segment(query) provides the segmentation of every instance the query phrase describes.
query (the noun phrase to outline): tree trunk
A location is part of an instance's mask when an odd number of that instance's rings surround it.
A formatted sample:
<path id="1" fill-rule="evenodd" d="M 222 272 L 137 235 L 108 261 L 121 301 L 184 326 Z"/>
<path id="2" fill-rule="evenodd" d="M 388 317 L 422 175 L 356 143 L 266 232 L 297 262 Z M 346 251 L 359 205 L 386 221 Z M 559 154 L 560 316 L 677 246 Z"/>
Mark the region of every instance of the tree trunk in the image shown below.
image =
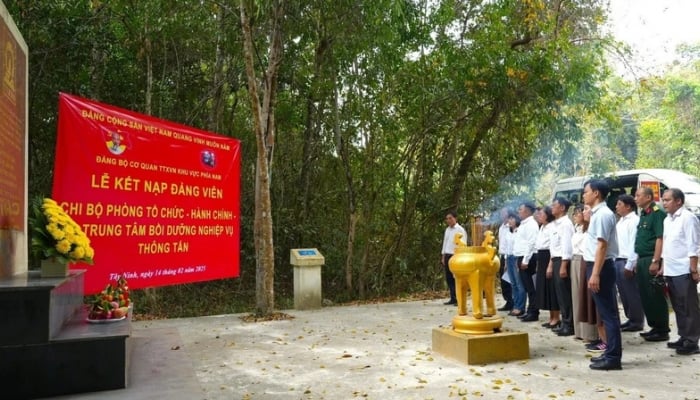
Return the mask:
<path id="1" fill-rule="evenodd" d="M 500 116 L 502 111 L 500 103 L 496 101 L 491 110 L 478 125 L 475 131 L 475 135 L 474 139 L 467 150 L 464 156 L 460 161 L 458 169 L 454 177 L 453 192 L 452 192 L 450 208 L 457 208 L 461 202 L 464 192 L 465 179 L 467 174 L 472 168 L 473 161 L 483 141 L 490 129 L 494 127 Z"/>
<path id="2" fill-rule="evenodd" d="M 357 223 L 359 216 L 356 209 L 356 197 L 354 181 L 351 165 L 350 154 L 347 141 L 343 136 L 339 125 L 338 94 L 338 89 L 334 88 L 334 95 L 333 107 L 334 115 L 334 132 L 342 166 L 345 173 L 346 181 L 346 187 L 348 199 L 348 224 L 347 249 L 345 269 L 346 290 L 353 291 L 353 263 L 355 232 Z"/>
<path id="3" fill-rule="evenodd" d="M 273 1 L 272 9 L 269 56 L 267 69 L 263 74 L 264 84 L 261 90 L 258 85 L 254 63 L 255 53 L 250 19 L 246 1 L 240 1 L 241 23 L 244 41 L 244 57 L 256 141 L 257 153 L 256 164 L 255 197 L 254 240 L 256 262 L 256 307 L 258 315 L 270 315 L 274 309 L 274 255 L 270 187 L 271 163 L 274 144 L 275 124 L 274 120 L 278 72 L 282 54 L 281 33 L 281 25 L 283 14 L 282 1 Z M 258 94 L 262 91 L 262 103 Z"/>
<path id="4" fill-rule="evenodd" d="M 212 79 L 212 106 L 208 118 L 207 126 L 210 131 L 219 132 L 223 113 L 224 95 L 224 55 L 221 47 L 222 39 L 222 35 L 224 31 L 225 17 L 225 11 L 224 7 L 218 7 L 217 18 L 219 22 L 219 28 L 216 35 L 215 62 L 214 71 Z"/>

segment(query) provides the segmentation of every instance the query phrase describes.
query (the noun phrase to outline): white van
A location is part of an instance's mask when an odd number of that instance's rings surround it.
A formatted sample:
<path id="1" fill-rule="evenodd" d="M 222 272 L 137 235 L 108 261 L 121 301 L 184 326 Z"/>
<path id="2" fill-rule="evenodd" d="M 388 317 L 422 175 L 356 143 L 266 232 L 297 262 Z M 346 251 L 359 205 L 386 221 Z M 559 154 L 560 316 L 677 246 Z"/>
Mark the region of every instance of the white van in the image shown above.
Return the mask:
<path id="1" fill-rule="evenodd" d="M 640 169 L 634 170 L 612 172 L 604 175 L 605 179 L 610 183 L 611 191 L 606 200 L 609 207 L 614 211 L 617 197 L 622 194 L 629 194 L 633 196 L 638 188 L 644 186 L 651 187 L 654 191 L 654 200 L 660 203 L 660 195 L 668 188 L 677 188 L 683 191 L 685 195 L 685 206 L 700 219 L 700 182 L 697 178 L 679 171 L 663 169 Z M 556 184 L 554 191 L 554 197 L 564 197 L 576 204 L 582 201 L 581 196 L 583 185 L 592 176 L 582 176 L 559 180 Z"/>

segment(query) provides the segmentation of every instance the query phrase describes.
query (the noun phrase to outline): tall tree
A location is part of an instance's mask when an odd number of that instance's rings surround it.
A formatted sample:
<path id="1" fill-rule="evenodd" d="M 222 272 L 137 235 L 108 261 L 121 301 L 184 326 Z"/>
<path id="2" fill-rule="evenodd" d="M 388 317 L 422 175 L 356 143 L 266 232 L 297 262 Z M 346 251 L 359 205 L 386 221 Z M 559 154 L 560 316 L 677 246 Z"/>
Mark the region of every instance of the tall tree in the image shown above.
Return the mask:
<path id="1" fill-rule="evenodd" d="M 277 97 L 277 81 L 282 55 L 282 20 L 284 15 L 283 0 L 272 0 L 269 5 L 269 9 L 255 10 L 253 2 L 241 0 L 240 5 L 241 24 L 244 41 L 244 54 L 249 96 L 251 104 L 253 127 L 256 138 L 257 155 L 256 160 L 254 237 L 256 257 L 256 308 L 258 313 L 264 315 L 270 314 L 274 309 L 274 257 L 272 207 L 270 192 L 271 168 L 275 137 L 275 109 Z M 259 66 L 263 71 L 258 75 L 255 62 L 256 48 L 253 38 L 253 26 L 250 15 L 269 10 L 269 34 L 266 67 Z"/>

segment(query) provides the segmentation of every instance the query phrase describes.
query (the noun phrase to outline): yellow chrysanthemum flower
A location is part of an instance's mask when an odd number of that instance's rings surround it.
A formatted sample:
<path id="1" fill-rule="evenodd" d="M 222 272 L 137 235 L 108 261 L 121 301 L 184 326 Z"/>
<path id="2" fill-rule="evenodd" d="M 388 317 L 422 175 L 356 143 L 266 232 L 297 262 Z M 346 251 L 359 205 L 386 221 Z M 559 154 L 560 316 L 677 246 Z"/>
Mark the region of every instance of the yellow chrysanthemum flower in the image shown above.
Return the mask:
<path id="1" fill-rule="evenodd" d="M 83 259 L 86 253 L 84 248 L 81 246 L 77 246 L 74 250 L 70 252 L 70 256 L 75 259 L 78 260 Z"/>
<path id="2" fill-rule="evenodd" d="M 62 254 L 67 254 L 71 249 L 71 243 L 65 239 L 58 241 L 58 242 L 55 247 L 58 252 Z"/>
<path id="3" fill-rule="evenodd" d="M 51 224 L 47 225 L 47 230 L 56 241 L 64 240 L 65 236 L 65 232 L 62 230 L 55 224 L 49 223 Z"/>

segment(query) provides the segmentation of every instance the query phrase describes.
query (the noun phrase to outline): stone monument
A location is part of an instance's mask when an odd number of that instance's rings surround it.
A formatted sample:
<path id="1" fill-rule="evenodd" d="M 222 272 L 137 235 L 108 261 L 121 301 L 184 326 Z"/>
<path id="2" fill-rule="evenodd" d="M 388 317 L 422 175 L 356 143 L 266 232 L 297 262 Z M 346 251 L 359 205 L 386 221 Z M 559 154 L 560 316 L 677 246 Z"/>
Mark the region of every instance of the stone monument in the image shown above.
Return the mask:
<path id="1" fill-rule="evenodd" d="M 0 196 L 0 278 L 18 275 L 27 272 L 27 189 L 27 177 L 28 141 L 27 130 L 28 48 L 4 4 L 0 1 L 0 122 Z"/>

